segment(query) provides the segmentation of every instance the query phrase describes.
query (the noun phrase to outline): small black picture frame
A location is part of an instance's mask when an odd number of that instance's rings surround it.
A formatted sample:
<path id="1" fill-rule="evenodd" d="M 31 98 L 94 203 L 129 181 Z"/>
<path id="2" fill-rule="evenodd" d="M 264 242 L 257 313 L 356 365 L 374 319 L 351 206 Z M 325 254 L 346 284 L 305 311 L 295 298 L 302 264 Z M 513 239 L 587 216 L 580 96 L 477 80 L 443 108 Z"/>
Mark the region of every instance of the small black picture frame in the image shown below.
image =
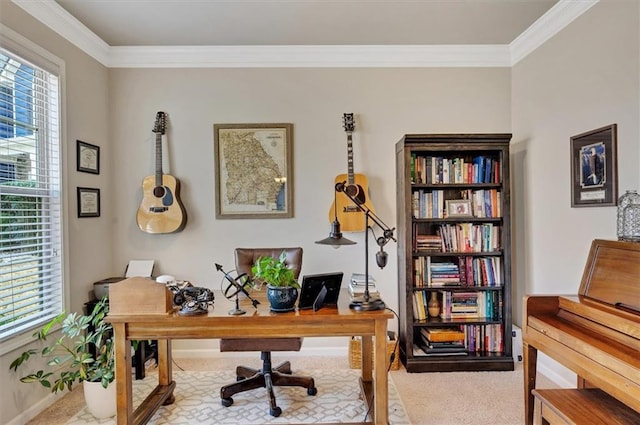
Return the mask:
<path id="1" fill-rule="evenodd" d="M 79 218 L 94 217 L 100 217 L 100 189 L 96 188 L 77 187 L 77 214 Z"/>
<path id="2" fill-rule="evenodd" d="M 324 306 L 333 306 L 337 305 L 343 274 L 342 272 L 335 272 L 333 273 L 326 273 L 309 275 L 305 275 L 302 281 L 300 295 L 298 302 L 298 309 L 313 309 L 315 312 Z"/>
<path id="3" fill-rule="evenodd" d="M 617 124 L 612 124 L 571 137 L 571 207 L 616 206 L 618 197 L 617 148 Z"/>
<path id="4" fill-rule="evenodd" d="M 100 174 L 100 147 L 80 140 L 76 140 L 77 148 L 77 171 L 95 174 Z"/>

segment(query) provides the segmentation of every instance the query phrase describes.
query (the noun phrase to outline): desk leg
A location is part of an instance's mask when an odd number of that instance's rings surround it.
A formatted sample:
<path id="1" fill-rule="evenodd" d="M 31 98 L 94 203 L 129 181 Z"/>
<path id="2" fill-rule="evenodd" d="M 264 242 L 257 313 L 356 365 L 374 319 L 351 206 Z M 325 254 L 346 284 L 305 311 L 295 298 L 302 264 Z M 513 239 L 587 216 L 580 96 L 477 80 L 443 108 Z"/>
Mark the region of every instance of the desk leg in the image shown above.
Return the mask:
<path id="1" fill-rule="evenodd" d="M 388 383 L 387 360 L 387 320 L 376 320 L 375 327 L 375 353 L 374 358 L 375 362 L 374 397 L 374 423 L 377 425 L 388 425 Z"/>
<path id="2" fill-rule="evenodd" d="M 164 386 L 168 386 L 173 381 L 172 374 L 171 344 L 171 340 L 157 340 L 158 352 L 158 375 L 159 385 Z M 162 405 L 172 404 L 175 400 L 174 396 L 172 392 Z"/>
<path id="3" fill-rule="evenodd" d="M 116 390 L 117 396 L 116 400 L 117 404 L 117 425 L 126 425 L 133 424 L 133 406 L 131 370 L 132 366 L 131 355 L 131 343 L 126 338 L 126 324 L 122 323 L 117 323 L 113 325 L 114 332 L 115 354 L 115 372 Z"/>
<path id="4" fill-rule="evenodd" d="M 534 405 L 534 396 L 532 392 L 536 385 L 537 361 L 537 349 L 526 342 L 523 342 L 523 362 L 524 384 L 525 421 L 527 425 L 533 425 Z"/>
<path id="5" fill-rule="evenodd" d="M 362 342 L 361 347 L 361 359 L 362 379 L 363 383 L 371 383 L 373 378 L 372 379 L 373 356 L 373 345 L 371 336 L 362 336 L 361 339 Z"/>

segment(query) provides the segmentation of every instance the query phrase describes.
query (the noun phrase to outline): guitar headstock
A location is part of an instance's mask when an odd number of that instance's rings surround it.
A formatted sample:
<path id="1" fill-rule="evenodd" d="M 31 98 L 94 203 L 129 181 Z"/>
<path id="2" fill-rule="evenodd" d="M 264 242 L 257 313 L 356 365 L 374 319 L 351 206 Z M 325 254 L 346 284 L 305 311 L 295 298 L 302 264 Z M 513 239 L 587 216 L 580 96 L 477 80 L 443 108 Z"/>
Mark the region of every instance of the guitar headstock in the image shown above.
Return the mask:
<path id="1" fill-rule="evenodd" d="M 166 122 L 166 113 L 164 112 L 160 111 L 156 113 L 156 118 L 153 130 L 154 133 L 165 134 Z"/>
<path id="2" fill-rule="evenodd" d="M 343 116 L 343 124 L 344 130 L 348 133 L 352 133 L 355 129 L 354 114 L 352 113 L 344 113 Z"/>

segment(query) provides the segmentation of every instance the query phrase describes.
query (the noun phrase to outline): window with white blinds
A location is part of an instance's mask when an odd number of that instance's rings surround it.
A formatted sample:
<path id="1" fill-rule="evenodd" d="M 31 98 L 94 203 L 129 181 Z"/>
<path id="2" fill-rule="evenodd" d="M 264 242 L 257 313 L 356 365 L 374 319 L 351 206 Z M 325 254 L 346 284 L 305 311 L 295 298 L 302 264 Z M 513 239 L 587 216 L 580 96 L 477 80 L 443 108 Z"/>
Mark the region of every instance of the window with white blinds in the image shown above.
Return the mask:
<path id="1" fill-rule="evenodd" d="M 4 340 L 45 322 L 63 310 L 61 166 L 60 145 L 59 76 L 37 65 L 37 61 L 29 61 L 0 46 L 0 341 Z"/>

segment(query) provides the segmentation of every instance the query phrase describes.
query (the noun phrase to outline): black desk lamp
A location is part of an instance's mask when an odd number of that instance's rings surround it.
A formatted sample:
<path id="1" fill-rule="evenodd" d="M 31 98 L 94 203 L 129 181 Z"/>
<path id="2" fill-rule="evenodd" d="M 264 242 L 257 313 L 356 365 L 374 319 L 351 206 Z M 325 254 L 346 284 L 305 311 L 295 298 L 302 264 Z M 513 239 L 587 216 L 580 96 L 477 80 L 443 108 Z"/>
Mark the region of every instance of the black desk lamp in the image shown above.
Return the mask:
<path id="1" fill-rule="evenodd" d="M 395 228 L 390 228 L 375 215 L 371 210 L 352 194 L 345 182 L 336 183 L 334 196 L 335 198 L 337 192 L 341 192 L 351 200 L 356 206 L 361 211 L 365 214 L 365 290 L 363 296 L 353 298 L 349 306 L 352 310 L 361 311 L 381 310 L 385 308 L 385 303 L 378 297 L 372 297 L 369 291 L 369 262 L 368 258 L 369 230 L 375 235 L 370 223 L 371 221 L 383 231 L 383 236 L 377 237 L 376 242 L 381 249 L 376 254 L 376 263 L 381 269 L 386 266 L 388 254 L 384 251 L 383 247 L 391 240 L 396 241 L 393 235 Z M 336 214 L 329 237 L 315 242 L 318 244 L 333 245 L 334 246 L 354 244 L 354 242 L 342 237 L 340 230 L 340 225 Z"/>
<path id="2" fill-rule="evenodd" d="M 337 208 L 336 195 L 338 191 L 337 188 L 337 183 L 336 188 L 334 192 L 334 220 L 332 223 L 330 234 L 327 238 L 314 242 L 320 244 L 333 246 L 336 249 L 344 245 L 352 245 L 357 243 L 342 236 L 341 227 L 340 223 L 337 217 Z M 343 186 L 344 186 L 344 183 L 338 183 Z"/>

